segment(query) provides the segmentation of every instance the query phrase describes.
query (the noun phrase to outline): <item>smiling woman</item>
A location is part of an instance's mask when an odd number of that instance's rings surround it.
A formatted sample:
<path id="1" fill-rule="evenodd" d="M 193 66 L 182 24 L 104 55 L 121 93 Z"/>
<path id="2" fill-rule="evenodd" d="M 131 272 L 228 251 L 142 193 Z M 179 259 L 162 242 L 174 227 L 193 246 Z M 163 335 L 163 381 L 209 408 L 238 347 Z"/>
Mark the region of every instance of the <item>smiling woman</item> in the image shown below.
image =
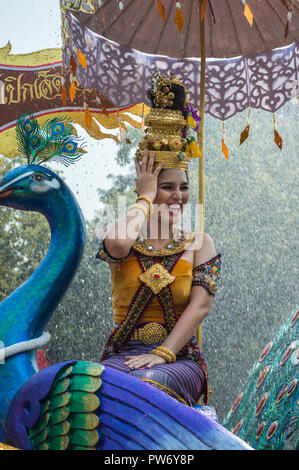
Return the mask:
<path id="1" fill-rule="evenodd" d="M 135 158 L 136 176 L 135 180 L 137 197 L 136 202 L 129 209 L 125 217 L 107 228 L 105 236 L 100 245 L 97 257 L 108 262 L 110 267 L 115 328 L 108 340 L 102 356 L 103 364 L 135 376 L 164 391 L 181 402 L 191 406 L 197 403 L 202 394 L 206 405 L 209 393 L 206 367 L 194 334 L 210 310 L 220 276 L 220 254 L 216 254 L 213 241 L 209 235 L 190 233 L 177 228 L 190 197 L 187 169 L 192 153 L 190 145 L 193 135 L 188 125 L 189 120 L 184 117 L 186 88 L 176 79 L 155 74 L 153 81 L 153 87 L 150 93 L 154 107 L 147 117 L 148 127 L 145 136 L 141 141 Z"/>
<path id="2" fill-rule="evenodd" d="M 161 219 L 166 217 L 169 222 L 173 225 L 180 220 L 183 212 L 183 208 L 188 202 L 190 197 L 190 193 L 188 179 L 186 172 L 183 170 L 174 170 L 171 169 L 167 170 L 162 170 L 159 175 L 155 203 L 158 208 L 162 206 Z"/>

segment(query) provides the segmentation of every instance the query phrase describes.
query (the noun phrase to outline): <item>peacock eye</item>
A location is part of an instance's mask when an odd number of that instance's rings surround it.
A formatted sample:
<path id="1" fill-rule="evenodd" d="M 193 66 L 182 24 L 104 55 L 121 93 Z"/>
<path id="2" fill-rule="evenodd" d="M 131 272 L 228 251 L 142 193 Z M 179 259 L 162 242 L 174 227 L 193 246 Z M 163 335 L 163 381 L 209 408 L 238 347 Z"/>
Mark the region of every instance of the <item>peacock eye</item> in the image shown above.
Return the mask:
<path id="1" fill-rule="evenodd" d="M 32 177 L 32 179 L 35 181 L 33 182 L 40 183 L 44 182 L 45 179 L 43 175 L 38 174 L 34 174 Z"/>

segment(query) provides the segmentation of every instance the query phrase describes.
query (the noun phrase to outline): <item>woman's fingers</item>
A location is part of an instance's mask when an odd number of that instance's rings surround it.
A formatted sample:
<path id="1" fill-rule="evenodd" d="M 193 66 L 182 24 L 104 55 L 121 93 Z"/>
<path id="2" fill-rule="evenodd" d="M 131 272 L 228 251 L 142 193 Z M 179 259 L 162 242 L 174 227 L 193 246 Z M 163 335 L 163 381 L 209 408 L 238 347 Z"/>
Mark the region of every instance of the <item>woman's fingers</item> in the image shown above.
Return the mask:
<path id="1" fill-rule="evenodd" d="M 147 169 L 150 174 L 152 174 L 153 170 L 154 163 L 155 157 L 155 153 L 153 152 L 151 152 L 151 155 L 149 160 Z"/>
<path id="2" fill-rule="evenodd" d="M 158 176 L 164 164 L 164 161 L 163 161 L 159 164 L 161 165 L 158 165 L 154 172 L 155 176 Z"/>
<path id="3" fill-rule="evenodd" d="M 139 368 L 144 366 L 148 364 L 151 360 L 152 359 L 148 356 L 146 355 L 143 355 L 139 356 L 126 356 L 126 359 L 129 359 L 124 364 L 131 368 Z"/>
<path id="4" fill-rule="evenodd" d="M 141 165 L 142 171 L 142 173 L 146 173 L 147 169 L 148 157 L 148 153 L 144 153 L 144 154 Z"/>
<path id="5" fill-rule="evenodd" d="M 142 168 L 142 173 L 148 173 L 153 174 L 153 168 L 155 160 L 155 153 L 156 152 L 152 151 L 149 156 L 148 150 L 147 152 L 144 152 L 144 156 L 143 157 L 141 166 Z"/>
<path id="6" fill-rule="evenodd" d="M 132 359 L 126 362 L 125 364 L 132 365 L 134 364 L 135 365 L 143 364 L 147 362 L 149 360 L 144 358 L 142 359 L 138 358 L 140 359 Z"/>
<path id="7" fill-rule="evenodd" d="M 162 357 L 151 354 L 143 354 L 145 355 L 135 356 L 126 356 L 126 359 L 129 359 L 124 363 L 129 367 L 127 368 L 138 369 L 142 367 L 150 368 L 156 365 L 165 363 L 166 362 Z"/>
<path id="8" fill-rule="evenodd" d="M 129 360 L 132 359 L 137 359 L 135 358 L 139 356 L 127 356 L 124 358 Z"/>
<path id="9" fill-rule="evenodd" d="M 139 177 L 141 173 L 141 171 L 139 163 L 136 158 L 136 156 L 134 159 L 136 171 L 137 176 Z"/>
<path id="10" fill-rule="evenodd" d="M 146 368 L 150 368 L 154 366 L 155 365 L 157 365 L 156 362 L 153 361 L 149 362 L 146 366 Z"/>
<path id="11" fill-rule="evenodd" d="M 155 159 L 155 152 L 153 151 L 149 153 L 145 151 L 142 161 L 140 163 L 136 158 L 134 158 L 137 177 L 135 180 L 136 190 L 139 194 L 143 192 L 143 190 L 145 194 L 148 194 L 151 199 L 154 200 L 157 192 L 157 179 L 160 172 L 163 166 L 163 161 L 154 171 Z"/>

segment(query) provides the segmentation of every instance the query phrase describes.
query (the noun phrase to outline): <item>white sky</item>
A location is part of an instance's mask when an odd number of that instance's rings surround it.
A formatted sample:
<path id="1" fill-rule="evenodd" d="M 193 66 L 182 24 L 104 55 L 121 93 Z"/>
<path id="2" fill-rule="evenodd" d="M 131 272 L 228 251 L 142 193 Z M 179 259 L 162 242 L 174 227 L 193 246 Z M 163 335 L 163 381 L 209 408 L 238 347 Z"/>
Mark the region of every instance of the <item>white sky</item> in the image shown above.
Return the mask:
<path id="1" fill-rule="evenodd" d="M 61 36 L 60 29 L 61 25 L 59 0 L 12 0 L 6 1 L 0 0 L 1 12 L 0 47 L 4 47 L 9 40 L 12 45 L 12 54 L 28 53 L 43 49 L 61 47 Z M 114 161 L 117 149 L 115 142 L 110 139 L 98 141 L 89 137 L 87 133 L 78 126 L 76 126 L 79 135 L 85 138 L 87 144 L 86 148 L 87 152 L 79 162 L 64 169 L 62 165 L 53 163 L 51 167 L 55 172 L 56 167 L 64 171 L 64 179 L 76 196 L 86 219 L 92 218 L 94 212 L 99 206 L 99 199 L 96 191 L 97 187 L 108 188 L 110 184 L 106 177 L 110 173 L 123 173 L 127 171 L 119 168 Z"/>

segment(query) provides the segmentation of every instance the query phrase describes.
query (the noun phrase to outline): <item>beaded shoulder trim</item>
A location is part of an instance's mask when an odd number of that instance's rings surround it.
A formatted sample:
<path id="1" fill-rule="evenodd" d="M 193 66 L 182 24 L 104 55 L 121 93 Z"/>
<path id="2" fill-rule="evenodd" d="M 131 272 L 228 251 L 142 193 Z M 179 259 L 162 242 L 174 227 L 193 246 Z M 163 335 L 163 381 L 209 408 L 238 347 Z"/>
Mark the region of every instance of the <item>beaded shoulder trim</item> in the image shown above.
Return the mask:
<path id="1" fill-rule="evenodd" d="M 218 288 L 220 279 L 221 263 L 221 255 L 220 253 L 208 261 L 198 266 L 193 268 L 193 279 L 192 286 L 199 286 L 203 287 L 213 296 L 215 296 L 216 291 Z"/>
<path id="2" fill-rule="evenodd" d="M 96 258 L 109 263 L 115 263 L 113 264 L 119 263 L 130 256 L 132 252 L 132 247 L 129 253 L 125 257 L 121 258 L 113 258 L 108 252 L 105 246 L 105 241 L 103 238 L 100 243 L 98 249 L 98 251 L 96 255 Z"/>

